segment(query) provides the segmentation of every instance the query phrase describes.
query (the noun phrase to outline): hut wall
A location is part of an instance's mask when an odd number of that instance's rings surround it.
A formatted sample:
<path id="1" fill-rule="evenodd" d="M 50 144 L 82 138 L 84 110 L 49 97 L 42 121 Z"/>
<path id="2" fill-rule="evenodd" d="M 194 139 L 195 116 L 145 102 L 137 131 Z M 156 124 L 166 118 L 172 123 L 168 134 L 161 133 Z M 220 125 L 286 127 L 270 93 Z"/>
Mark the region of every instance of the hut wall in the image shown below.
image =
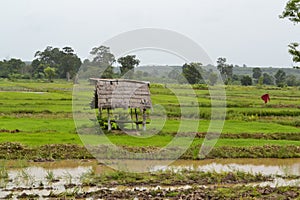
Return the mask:
<path id="1" fill-rule="evenodd" d="M 149 84 L 145 82 L 126 80 L 116 80 L 98 79 L 96 86 L 98 97 L 98 107 L 101 109 L 112 108 L 110 109 L 119 108 L 133 108 L 148 109 L 152 107 L 149 88 Z"/>

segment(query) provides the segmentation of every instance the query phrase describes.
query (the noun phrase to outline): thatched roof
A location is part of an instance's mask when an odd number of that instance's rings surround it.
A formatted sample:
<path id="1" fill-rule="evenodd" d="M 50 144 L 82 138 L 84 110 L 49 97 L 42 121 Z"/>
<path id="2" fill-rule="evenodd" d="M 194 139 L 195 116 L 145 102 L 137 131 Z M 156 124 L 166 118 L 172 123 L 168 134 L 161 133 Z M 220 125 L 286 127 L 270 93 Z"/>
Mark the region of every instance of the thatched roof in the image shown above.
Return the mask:
<path id="1" fill-rule="evenodd" d="M 136 108 L 147 109 L 152 107 L 149 88 L 149 82 L 137 81 L 132 80 L 116 79 L 90 79 L 96 82 L 96 89 L 98 100 L 98 108 L 102 109 L 111 108 L 109 109 L 120 108 Z"/>

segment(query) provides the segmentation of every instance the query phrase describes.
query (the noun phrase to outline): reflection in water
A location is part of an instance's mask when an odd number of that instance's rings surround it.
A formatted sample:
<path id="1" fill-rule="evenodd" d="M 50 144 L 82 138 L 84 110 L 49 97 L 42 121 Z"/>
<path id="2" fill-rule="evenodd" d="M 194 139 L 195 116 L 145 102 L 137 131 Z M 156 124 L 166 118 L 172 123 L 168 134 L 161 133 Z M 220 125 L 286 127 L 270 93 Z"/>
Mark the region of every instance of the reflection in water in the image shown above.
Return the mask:
<path id="1" fill-rule="evenodd" d="M 115 167 L 124 170 L 133 168 L 137 171 L 145 171 L 145 167 L 151 171 L 166 170 L 177 170 L 186 169 L 204 171 L 229 172 L 230 171 L 242 171 L 252 173 L 260 173 L 264 175 L 280 175 L 284 176 L 289 175 L 293 175 L 300 176 L 300 159 L 214 159 L 210 160 L 178 160 L 167 166 L 168 161 L 138 160 L 124 160 L 122 166 L 117 166 Z M 59 177 L 63 173 L 71 170 L 73 174 L 84 173 L 86 169 L 92 169 L 97 174 L 99 174 L 114 170 L 102 164 L 100 164 L 95 160 L 87 160 L 83 161 L 79 160 L 62 160 L 64 161 L 46 162 L 40 162 L 0 161 L 0 167 L 4 167 L 12 172 L 21 169 L 29 168 L 31 174 L 33 174 L 38 177 L 43 177 L 50 170 L 54 171 Z M 111 166 L 120 162 L 115 162 L 112 160 L 104 162 L 110 162 Z"/>
<path id="2" fill-rule="evenodd" d="M 218 160 L 191 161 L 180 160 L 173 163 L 172 166 L 156 166 L 156 167 L 164 170 L 167 169 L 175 169 L 173 170 L 187 169 L 203 171 L 227 172 L 234 171 L 242 171 L 250 173 L 255 174 L 259 173 L 265 175 L 275 175 L 288 176 L 293 175 L 300 176 L 300 159 L 220 159 Z"/>
<path id="3" fill-rule="evenodd" d="M 252 173 L 260 173 L 264 175 L 280 175 L 284 176 L 289 175 L 293 175 L 300 176 L 300 159 L 214 159 L 210 160 L 178 160 L 167 166 L 168 161 L 138 160 L 123 160 L 124 165 L 115 167 L 125 170 L 128 168 L 133 168 L 137 171 L 144 171 L 146 167 L 149 171 L 167 170 L 179 170 L 186 169 L 204 171 L 226 172 L 233 171 L 242 171 Z M 0 161 L 0 167 L 4 167 L 11 172 L 27 168 L 31 174 L 40 178 L 45 176 L 48 170 L 52 170 L 58 176 L 60 176 L 67 171 L 72 171 L 72 174 L 85 173 L 86 169 L 92 169 L 97 174 L 99 174 L 114 170 L 94 160 L 87 160 L 83 161 L 79 160 L 62 160 L 64 161 L 46 162 L 40 162 Z M 110 165 L 114 165 L 114 161 L 110 159 Z"/>
<path id="4" fill-rule="evenodd" d="M 256 186 L 257 186 L 257 185 L 262 187 L 269 186 L 273 187 L 290 186 L 300 186 L 300 179 L 289 180 L 281 178 L 275 178 L 274 181 L 262 182 L 263 183 L 251 184 L 248 185 Z"/>
<path id="5" fill-rule="evenodd" d="M 99 174 L 114 170 L 102 164 L 100 164 L 95 160 L 82 161 L 76 160 L 65 160 L 63 161 L 36 163 L 22 161 L 0 161 L 0 169 L 5 169 L 9 178 L 5 179 L 1 178 L 0 185 L 0 198 L 3 198 L 13 191 L 16 194 L 24 192 L 32 194 L 49 195 L 50 191 L 57 193 L 65 192 L 67 190 L 65 186 L 69 184 L 82 185 L 82 178 L 87 174 L 92 172 L 98 174 Z M 135 160 L 126 160 L 122 162 L 125 166 L 117 166 L 124 170 L 127 168 L 134 169 L 138 171 L 145 171 L 145 167 L 151 171 L 169 170 L 178 171 L 185 169 L 190 170 L 195 170 L 207 172 L 232 172 L 241 171 L 254 174 L 261 173 L 259 174 L 274 176 L 279 175 L 283 177 L 292 175 L 296 176 L 300 176 L 300 159 L 222 159 L 217 160 L 203 160 L 199 161 L 181 160 L 176 161 L 169 166 L 167 166 L 165 161 L 147 161 L 143 160 L 139 161 Z M 276 177 L 273 182 L 256 183 L 256 185 L 264 186 L 269 185 L 274 187 L 279 186 L 300 186 L 300 180 L 288 180 Z M 97 190 L 100 189 L 96 187 L 80 188 L 82 192 Z M 23 188 L 23 190 L 16 192 L 14 188 Z M 57 179 L 58 181 L 54 182 L 48 181 L 51 179 Z M 113 190 L 118 190 L 121 188 L 110 188 Z M 41 189 L 38 189 L 39 186 L 45 186 Z M 115 161 L 110 161 L 112 165 Z M 2 170 L 2 174 L 6 173 Z M 126 188 L 127 190 L 131 188 Z"/>

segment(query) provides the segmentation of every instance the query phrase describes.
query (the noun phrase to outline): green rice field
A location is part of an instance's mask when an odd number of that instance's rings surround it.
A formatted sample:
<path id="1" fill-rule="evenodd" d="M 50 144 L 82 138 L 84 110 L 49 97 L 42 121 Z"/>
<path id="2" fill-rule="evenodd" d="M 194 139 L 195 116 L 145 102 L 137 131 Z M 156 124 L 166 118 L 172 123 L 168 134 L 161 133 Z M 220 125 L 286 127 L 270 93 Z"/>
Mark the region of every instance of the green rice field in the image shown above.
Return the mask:
<path id="1" fill-rule="evenodd" d="M 3 79 L 0 82 L 0 143 L 9 142 L 16 142 L 31 146 L 36 146 L 48 144 L 72 144 L 83 145 L 77 133 L 73 119 L 72 106 L 72 98 L 73 84 L 58 80 L 53 83 L 44 82 L 24 81 L 17 81 L 13 82 Z M 251 134 L 257 134 L 266 135 L 270 134 L 279 136 L 282 134 L 294 136 L 300 134 L 300 93 L 299 89 L 295 87 L 279 88 L 275 87 L 235 86 L 226 86 L 226 118 L 222 132 L 221 138 L 217 141 L 217 146 L 251 146 L 274 145 L 295 145 L 300 146 L 300 141 L 287 136 L 285 139 L 275 139 L 251 138 Z M 205 134 L 208 130 L 211 120 L 211 101 L 208 90 L 204 88 L 198 89 L 194 89 L 195 97 L 190 96 L 189 91 L 184 85 L 178 85 L 176 95 L 164 85 L 156 84 L 151 84 L 151 97 L 153 105 L 159 105 L 165 109 L 166 115 L 166 120 L 156 135 L 148 138 L 138 137 L 133 137 L 129 135 L 123 134 L 106 133 L 106 136 L 114 143 L 119 145 L 138 146 L 156 146 L 161 147 L 167 144 L 178 131 L 181 121 L 181 108 L 179 104 L 179 97 L 181 100 L 181 106 L 184 106 L 185 112 L 193 114 L 193 110 L 197 107 L 193 102 L 196 97 L 199 104 L 199 120 L 193 116 L 194 121 L 184 123 L 188 127 L 190 123 L 199 125 L 197 132 Z M 265 93 L 269 93 L 272 101 L 266 104 L 259 97 Z M 198 137 L 194 139 L 194 144 L 201 144 L 204 138 Z M 233 139 L 227 138 L 222 138 L 222 134 L 229 135 L 235 135 Z M 92 99 L 93 93 L 92 91 L 85 94 Z"/>

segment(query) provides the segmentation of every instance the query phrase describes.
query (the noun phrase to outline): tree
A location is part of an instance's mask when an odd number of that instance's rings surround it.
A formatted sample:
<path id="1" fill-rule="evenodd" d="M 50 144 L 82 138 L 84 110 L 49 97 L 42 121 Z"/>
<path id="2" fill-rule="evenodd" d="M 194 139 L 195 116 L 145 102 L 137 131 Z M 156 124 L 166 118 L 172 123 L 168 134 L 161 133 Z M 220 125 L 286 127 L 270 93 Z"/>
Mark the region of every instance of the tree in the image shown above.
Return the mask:
<path id="1" fill-rule="evenodd" d="M 286 5 L 285 9 L 281 15 L 280 14 L 280 18 L 287 18 L 292 22 L 295 24 L 299 23 L 300 21 L 300 0 L 289 0 Z"/>
<path id="2" fill-rule="evenodd" d="M 44 73 L 45 66 L 53 68 L 58 72 L 57 74 L 59 78 L 65 78 L 70 79 L 70 77 L 74 77 L 81 65 L 81 61 L 79 57 L 75 54 L 73 49 L 70 47 L 65 47 L 61 50 L 58 48 L 54 48 L 50 46 L 49 46 L 43 51 L 37 51 L 35 54 L 35 58 L 32 63 L 33 73 L 35 77 L 39 77 L 42 73 Z"/>
<path id="3" fill-rule="evenodd" d="M 0 77 L 4 78 L 8 78 L 8 77 L 10 73 L 9 69 L 9 65 L 8 65 L 7 61 L 3 60 L 5 61 L 0 61 Z"/>
<path id="4" fill-rule="evenodd" d="M 217 83 L 218 77 L 219 76 L 215 73 L 210 73 L 208 80 L 209 80 L 209 85 L 215 86 L 214 85 Z"/>
<path id="5" fill-rule="evenodd" d="M 252 78 L 251 77 L 247 75 L 248 76 L 243 76 L 241 79 L 241 84 L 245 86 L 253 85 L 252 84 Z"/>
<path id="6" fill-rule="evenodd" d="M 19 74 L 21 73 L 21 71 L 26 65 L 22 60 L 13 58 L 8 61 L 9 69 L 10 73 L 14 73 Z"/>
<path id="7" fill-rule="evenodd" d="M 252 77 L 256 79 L 259 79 L 261 77 L 262 73 L 261 69 L 257 67 L 255 69 L 254 67 L 252 71 L 253 73 Z"/>
<path id="8" fill-rule="evenodd" d="M 232 78 L 233 81 L 239 81 L 239 76 L 235 74 L 234 74 Z"/>
<path id="9" fill-rule="evenodd" d="M 60 52 L 59 48 L 54 48 L 48 45 L 44 51 L 37 51 L 35 54 L 35 60 L 36 60 L 40 62 L 39 64 L 46 64 L 50 66 L 50 67 L 57 68 L 59 64 L 61 56 L 61 52 Z"/>
<path id="10" fill-rule="evenodd" d="M 115 56 L 110 52 L 110 48 L 105 46 L 98 46 L 100 47 L 95 47 L 91 50 L 90 54 L 94 56 L 92 62 L 97 64 L 102 67 L 105 67 L 112 66 L 115 61 Z"/>
<path id="11" fill-rule="evenodd" d="M 25 68 L 26 64 L 21 60 L 19 59 L 11 58 L 11 59 L 7 61 L 5 60 L 0 62 L 0 77 L 7 78 L 11 75 L 15 74 L 19 74 L 17 75 L 21 76 L 21 71 Z"/>
<path id="12" fill-rule="evenodd" d="M 120 70 L 121 72 L 121 76 L 125 75 L 127 72 L 131 71 L 133 75 L 133 72 L 134 68 L 138 66 L 140 62 L 141 61 L 137 59 L 135 55 L 128 55 L 124 57 L 121 57 L 117 60 L 119 64 L 121 64 Z"/>
<path id="13" fill-rule="evenodd" d="M 289 53 L 293 56 L 293 62 L 298 63 L 300 63 L 300 50 L 298 49 L 299 45 L 299 43 L 290 43 L 292 44 L 288 45 L 289 49 Z"/>
<path id="14" fill-rule="evenodd" d="M 279 87 L 283 87 L 285 85 L 286 81 L 286 73 L 282 70 L 281 69 L 277 71 L 274 77 L 275 77 L 275 81 L 277 86 Z"/>
<path id="15" fill-rule="evenodd" d="M 99 75 L 101 74 L 101 78 L 112 78 L 115 76 L 114 69 L 112 65 L 116 62 L 115 57 L 110 51 L 110 48 L 102 45 L 98 47 L 94 47 L 90 52 L 90 53 L 93 57 L 92 61 L 86 60 L 84 62 L 84 71 L 91 70 L 91 71 L 96 70 Z"/>
<path id="16" fill-rule="evenodd" d="M 48 82 L 52 82 L 52 80 L 56 74 L 56 69 L 51 67 L 47 66 L 44 70 L 45 77 L 50 81 Z"/>
<path id="17" fill-rule="evenodd" d="M 182 68 L 182 74 L 186 79 L 189 84 L 196 84 L 200 83 L 201 79 L 202 81 L 203 79 L 201 75 L 199 70 L 200 70 L 202 64 L 200 63 L 191 63 L 189 64 L 185 63 Z"/>
<path id="18" fill-rule="evenodd" d="M 226 63 L 226 58 L 223 58 L 221 57 L 217 59 L 217 68 L 220 72 L 222 76 L 222 78 L 225 73 L 225 68 L 227 64 Z"/>
<path id="19" fill-rule="evenodd" d="M 273 85 L 274 83 L 274 78 L 268 74 L 267 73 L 263 73 L 263 77 L 262 75 L 263 79 L 263 84 L 269 85 Z"/>
<path id="20" fill-rule="evenodd" d="M 59 70 L 59 77 L 62 78 L 67 78 L 67 81 L 70 81 L 70 78 L 74 78 L 82 63 L 81 62 L 80 58 L 75 54 L 74 55 L 74 50 L 70 47 L 64 47 L 62 52 L 61 50 L 61 58 L 58 70 Z"/>
<path id="21" fill-rule="evenodd" d="M 226 58 L 218 58 L 217 63 L 217 68 L 220 72 L 223 80 L 225 83 L 226 84 L 227 84 L 232 80 L 233 74 L 233 65 L 230 65 L 226 64 Z"/>
<path id="22" fill-rule="evenodd" d="M 286 5 L 285 9 L 281 15 L 278 17 L 283 18 L 287 18 L 296 25 L 297 24 L 300 22 L 300 0 L 289 0 Z M 294 42 L 289 45 L 288 44 L 289 49 L 289 53 L 293 56 L 293 61 L 296 63 L 300 63 L 300 50 L 296 48 L 299 47 L 299 43 Z"/>
<path id="23" fill-rule="evenodd" d="M 40 69 L 40 67 L 41 61 L 38 59 L 34 59 L 31 64 L 32 70 L 32 76 L 36 76 L 36 74 L 41 73 L 43 73 L 44 69 Z"/>
<path id="24" fill-rule="evenodd" d="M 287 77 L 286 75 L 286 84 L 289 86 L 297 86 L 298 84 L 298 82 L 296 76 L 292 75 L 288 75 Z"/>

